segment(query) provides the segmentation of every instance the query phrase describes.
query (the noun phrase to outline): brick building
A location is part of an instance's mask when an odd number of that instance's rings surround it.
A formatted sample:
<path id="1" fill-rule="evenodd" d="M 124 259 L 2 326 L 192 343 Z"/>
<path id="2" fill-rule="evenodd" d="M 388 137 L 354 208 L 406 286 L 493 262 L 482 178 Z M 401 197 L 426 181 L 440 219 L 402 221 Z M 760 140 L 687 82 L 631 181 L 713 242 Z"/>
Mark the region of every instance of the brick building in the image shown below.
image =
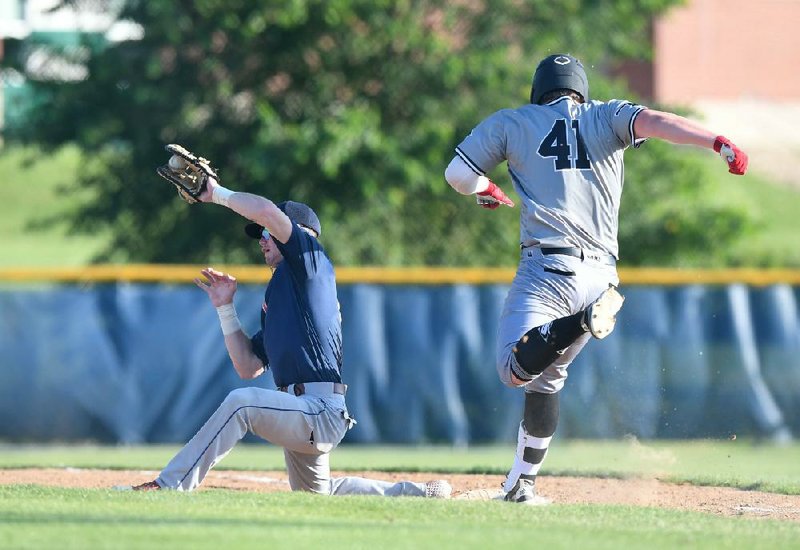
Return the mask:
<path id="1" fill-rule="evenodd" d="M 629 64 L 622 69 L 633 89 L 648 101 L 662 105 L 681 105 L 693 108 L 708 126 L 732 138 L 750 154 L 752 170 L 800 189 L 800 70 L 800 0 L 689 0 L 682 6 L 673 8 L 653 23 L 653 64 Z"/>

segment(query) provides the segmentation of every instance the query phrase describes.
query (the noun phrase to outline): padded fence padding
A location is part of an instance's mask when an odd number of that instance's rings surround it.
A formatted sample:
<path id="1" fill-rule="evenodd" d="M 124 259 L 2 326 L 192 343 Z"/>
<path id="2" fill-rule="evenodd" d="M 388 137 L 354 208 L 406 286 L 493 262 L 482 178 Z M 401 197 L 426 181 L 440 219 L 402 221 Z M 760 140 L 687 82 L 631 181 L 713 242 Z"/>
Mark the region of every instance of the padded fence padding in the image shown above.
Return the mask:
<path id="1" fill-rule="evenodd" d="M 241 381 L 230 364 L 216 316 L 205 295 L 192 285 L 134 284 L 62 285 L 32 288 L 10 285 L 0 286 L 0 439 L 11 441 L 183 442 L 191 437 L 231 390 L 252 385 L 274 389 L 270 374 L 253 381 Z M 767 287 L 686 285 L 677 287 L 635 286 L 621 289 L 627 298 L 614 333 L 602 342 L 591 341 L 569 369 L 569 378 L 562 394 L 559 437 L 604 437 L 677 438 L 725 437 L 732 433 L 779 439 L 800 432 L 800 330 L 797 287 L 777 285 Z M 508 285 L 410 285 L 340 284 L 344 339 L 344 381 L 349 385 L 348 404 L 358 422 L 345 441 L 369 443 L 476 443 L 513 442 L 522 412 L 522 391 L 504 387 L 497 378 L 494 363 L 495 333 Z M 264 288 L 249 284 L 240 286 L 235 305 L 247 333 L 256 331 Z"/>

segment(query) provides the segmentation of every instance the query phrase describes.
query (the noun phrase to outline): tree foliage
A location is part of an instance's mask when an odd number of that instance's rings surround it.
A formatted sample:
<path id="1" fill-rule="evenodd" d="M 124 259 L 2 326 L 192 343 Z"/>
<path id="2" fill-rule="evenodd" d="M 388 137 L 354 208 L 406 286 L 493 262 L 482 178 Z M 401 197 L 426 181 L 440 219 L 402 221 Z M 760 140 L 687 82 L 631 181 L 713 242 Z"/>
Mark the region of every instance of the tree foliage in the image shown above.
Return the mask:
<path id="1" fill-rule="evenodd" d="M 6 129 L 6 138 L 53 148 L 76 142 L 87 158 L 75 187 L 91 189 L 93 197 L 67 219 L 78 232 L 111 228 L 114 242 L 98 260 L 175 262 L 254 261 L 259 253 L 242 235 L 242 219 L 224 208 L 208 205 L 187 207 L 155 173 L 155 167 L 165 161 L 164 143 L 177 142 L 214 161 L 226 186 L 280 200 L 290 198 L 312 204 L 323 221 L 322 239 L 335 261 L 345 265 L 514 265 L 518 243 L 518 209 L 482 210 L 449 188 L 442 175 L 456 145 L 478 121 L 498 108 L 525 103 L 536 61 L 554 51 L 568 51 L 585 60 L 593 89 L 605 93 L 618 90 L 603 77 L 603 71 L 617 59 L 642 52 L 651 18 L 675 0 L 631 0 L 609 3 L 590 0 L 493 0 L 173 0 L 156 2 L 129 0 L 120 18 L 138 22 L 145 30 L 143 39 L 99 46 L 90 41 L 52 53 L 53 58 L 87 66 L 88 78 L 64 82 L 32 71 L 29 60 L 40 45 L 33 40 L 8 45 L 6 62 L 25 74 L 40 105 L 26 114 L 25 124 Z M 730 239 L 745 220 L 741 212 L 725 207 L 705 207 L 702 166 L 695 160 L 667 147 L 631 155 L 621 234 L 623 255 L 633 263 L 670 262 L 680 253 L 703 250 L 710 239 Z M 493 178 L 510 190 L 509 178 L 498 168 Z M 712 216 L 718 226 L 709 236 L 706 216 Z"/>

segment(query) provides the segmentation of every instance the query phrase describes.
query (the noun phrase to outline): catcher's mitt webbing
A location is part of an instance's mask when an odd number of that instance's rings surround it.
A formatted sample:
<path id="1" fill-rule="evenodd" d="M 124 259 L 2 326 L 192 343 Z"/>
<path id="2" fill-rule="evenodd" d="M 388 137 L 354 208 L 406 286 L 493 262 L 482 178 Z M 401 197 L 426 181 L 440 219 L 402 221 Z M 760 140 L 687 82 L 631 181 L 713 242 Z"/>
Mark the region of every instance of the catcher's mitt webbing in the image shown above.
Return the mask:
<path id="1" fill-rule="evenodd" d="M 197 156 L 178 144 L 169 144 L 164 147 L 172 155 L 166 164 L 157 168 L 157 174 L 165 179 L 175 186 L 180 197 L 190 204 L 198 202 L 199 197 L 206 189 L 208 178 L 212 177 L 218 181 L 218 176 L 208 160 Z"/>

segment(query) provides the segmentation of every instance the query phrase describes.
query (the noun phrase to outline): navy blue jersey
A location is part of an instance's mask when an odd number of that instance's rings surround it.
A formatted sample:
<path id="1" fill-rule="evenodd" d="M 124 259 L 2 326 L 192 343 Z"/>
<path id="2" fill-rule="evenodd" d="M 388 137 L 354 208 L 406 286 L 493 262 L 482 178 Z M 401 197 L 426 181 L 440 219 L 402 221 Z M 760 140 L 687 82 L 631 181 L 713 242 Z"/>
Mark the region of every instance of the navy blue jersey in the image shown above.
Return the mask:
<path id="1" fill-rule="evenodd" d="M 271 369 L 276 386 L 312 382 L 341 382 L 342 348 L 341 320 L 333 265 L 318 240 L 293 224 L 291 237 L 286 244 L 275 241 L 284 258 L 278 265 L 266 289 L 261 318 L 261 330 L 251 338 L 253 352 Z"/>

